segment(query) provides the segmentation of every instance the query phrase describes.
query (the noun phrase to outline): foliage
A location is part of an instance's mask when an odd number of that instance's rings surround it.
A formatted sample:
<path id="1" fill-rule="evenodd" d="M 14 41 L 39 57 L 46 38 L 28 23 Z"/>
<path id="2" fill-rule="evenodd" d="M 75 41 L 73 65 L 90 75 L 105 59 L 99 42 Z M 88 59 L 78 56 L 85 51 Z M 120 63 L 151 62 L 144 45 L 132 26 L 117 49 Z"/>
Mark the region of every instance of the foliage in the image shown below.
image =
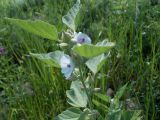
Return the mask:
<path id="1" fill-rule="evenodd" d="M 72 53 L 74 52 L 70 48 L 76 44 L 70 41 L 73 34 L 69 35 L 66 31 L 66 26 L 62 24 L 62 18 L 76 1 L 66 0 L 67 1 L 51 0 L 28 0 L 24 2 L 17 2 L 20 0 L 2 0 L 0 2 L 1 18 L 6 17 L 20 19 L 31 19 L 28 21 L 37 21 L 35 20 L 47 21 L 56 27 L 59 35 L 57 40 L 50 41 L 43 36 L 39 37 L 31 34 L 15 26 L 9 24 L 2 19 L 0 21 L 0 46 L 5 46 L 6 54 L 0 57 L 1 63 L 5 64 L 0 67 L 0 87 L 0 95 L 2 95 L 0 101 L 2 110 L 0 110 L 0 116 L 5 114 L 8 118 L 5 119 L 52 119 L 67 108 L 70 106 L 65 102 L 66 98 L 66 90 L 69 89 L 70 81 L 64 81 L 64 77 L 60 73 L 59 68 L 48 67 L 47 64 L 40 61 L 29 56 L 29 53 L 41 53 L 52 52 L 58 50 L 64 50 L 64 53 L 71 55 L 75 58 L 72 62 L 76 62 L 75 67 L 82 64 L 82 74 L 86 79 L 89 71 L 90 71 L 94 78 L 94 86 L 90 87 L 101 87 L 101 94 L 94 94 L 93 107 L 102 115 L 97 119 L 105 119 L 106 113 L 110 113 L 112 117 L 119 116 L 123 119 L 127 119 L 132 116 L 136 117 L 140 116 L 141 111 L 134 111 L 138 107 L 133 107 L 131 112 L 129 106 L 139 106 L 142 111 L 145 120 L 159 120 L 159 99 L 159 80 L 160 76 L 159 71 L 160 66 L 159 63 L 160 57 L 159 50 L 159 15 L 160 11 L 158 3 L 148 0 L 138 0 L 134 1 L 130 0 L 83 0 L 81 1 L 82 5 L 76 18 L 76 31 L 81 31 L 91 37 L 94 47 L 97 42 L 100 42 L 107 38 L 111 41 L 116 43 L 115 47 L 111 51 L 89 59 Z M 120 104 L 115 105 L 122 107 L 119 111 L 113 107 L 113 111 L 110 111 L 111 98 L 105 95 L 107 87 L 111 83 L 114 87 L 114 92 L 126 83 L 131 84 L 124 96 L 117 100 Z M 72 80 L 81 72 L 76 69 L 72 74 Z M 61 40 L 67 42 L 69 46 L 62 46 Z M 87 114 L 91 112 L 96 113 L 98 112 L 87 110 Z M 34 95 L 28 93 L 28 91 L 33 91 Z M 125 103 L 130 105 L 124 108 Z M 129 104 L 125 101 L 129 98 Z M 79 81 L 81 77 L 77 76 Z M 4 104 L 2 101 L 8 101 Z M 136 98 L 136 102 L 132 100 Z"/>

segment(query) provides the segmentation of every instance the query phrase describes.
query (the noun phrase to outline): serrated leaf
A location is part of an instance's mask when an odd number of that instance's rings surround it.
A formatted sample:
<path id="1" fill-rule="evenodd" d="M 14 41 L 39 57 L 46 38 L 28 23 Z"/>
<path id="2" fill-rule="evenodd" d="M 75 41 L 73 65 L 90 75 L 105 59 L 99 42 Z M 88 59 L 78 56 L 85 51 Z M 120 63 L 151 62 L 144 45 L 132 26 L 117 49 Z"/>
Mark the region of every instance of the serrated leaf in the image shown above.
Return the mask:
<path id="1" fill-rule="evenodd" d="M 81 5 L 80 0 L 77 0 L 76 4 L 74 4 L 74 5 L 69 11 L 67 14 L 68 15 L 63 16 L 62 20 L 64 24 L 65 24 L 70 28 L 75 31 L 76 29 L 75 20 L 78 13 L 81 7 Z"/>
<path id="2" fill-rule="evenodd" d="M 20 27 L 25 30 L 34 34 L 42 37 L 45 38 L 52 40 L 57 40 L 58 38 L 58 34 L 57 30 L 55 26 L 43 21 L 39 20 L 32 21 L 30 20 L 23 20 L 10 18 L 6 18 L 6 20 L 13 24 L 18 26 L 19 27 Z"/>
<path id="3" fill-rule="evenodd" d="M 87 106 L 88 98 L 86 94 L 86 93 L 82 88 L 81 82 L 78 80 L 74 81 L 72 81 L 71 88 L 71 90 L 67 90 L 66 92 L 68 99 L 68 103 L 73 106 L 76 107 L 86 107 Z"/>
<path id="4" fill-rule="evenodd" d="M 40 60 L 46 64 L 51 67 L 55 67 L 60 68 L 61 66 L 60 65 L 60 61 L 61 57 L 65 54 L 64 53 L 60 51 L 56 51 L 54 52 L 47 53 L 45 54 L 46 53 L 42 54 L 44 53 L 40 54 L 30 53 L 30 55 Z"/>
<path id="5" fill-rule="evenodd" d="M 110 49 L 114 47 L 116 45 L 112 42 L 107 42 L 107 45 L 106 43 L 104 44 L 100 44 L 100 43 L 96 45 L 88 44 L 84 44 L 80 45 L 80 44 L 74 46 L 73 49 L 74 52 L 81 56 L 88 58 L 96 57 L 97 56 L 107 52 L 111 50 Z"/>
<path id="6" fill-rule="evenodd" d="M 105 61 L 107 57 L 107 55 L 106 57 L 103 53 L 102 55 L 100 55 L 96 57 L 90 59 L 85 63 L 90 70 L 95 74 L 99 71 L 105 62 Z"/>

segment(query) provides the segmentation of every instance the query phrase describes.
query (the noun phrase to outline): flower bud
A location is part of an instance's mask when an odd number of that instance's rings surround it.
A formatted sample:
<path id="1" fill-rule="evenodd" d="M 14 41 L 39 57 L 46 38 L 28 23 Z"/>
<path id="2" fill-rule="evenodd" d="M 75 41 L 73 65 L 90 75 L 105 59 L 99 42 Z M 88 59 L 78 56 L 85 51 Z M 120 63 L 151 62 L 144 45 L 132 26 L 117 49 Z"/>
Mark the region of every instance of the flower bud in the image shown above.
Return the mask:
<path id="1" fill-rule="evenodd" d="M 66 43 L 60 43 L 59 46 L 61 47 L 65 47 L 69 45 Z"/>
<path id="2" fill-rule="evenodd" d="M 101 90 L 101 88 L 94 88 L 94 90 L 92 91 L 96 92 L 100 92 Z"/>

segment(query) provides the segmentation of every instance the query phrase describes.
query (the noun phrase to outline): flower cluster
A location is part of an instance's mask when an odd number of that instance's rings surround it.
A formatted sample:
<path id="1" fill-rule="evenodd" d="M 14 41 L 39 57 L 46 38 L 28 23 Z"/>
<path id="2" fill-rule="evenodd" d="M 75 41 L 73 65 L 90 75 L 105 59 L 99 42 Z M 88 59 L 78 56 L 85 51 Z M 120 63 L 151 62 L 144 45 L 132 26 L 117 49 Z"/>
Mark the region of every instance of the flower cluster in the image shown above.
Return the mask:
<path id="1" fill-rule="evenodd" d="M 65 54 L 61 57 L 60 61 L 61 71 L 64 75 L 66 79 L 69 79 L 72 74 L 72 73 L 74 69 L 74 65 L 73 61 L 69 55 L 65 55 Z M 72 41 L 78 44 L 91 44 L 91 38 L 87 35 L 81 32 L 77 33 L 75 33 L 73 39 L 72 37 Z"/>

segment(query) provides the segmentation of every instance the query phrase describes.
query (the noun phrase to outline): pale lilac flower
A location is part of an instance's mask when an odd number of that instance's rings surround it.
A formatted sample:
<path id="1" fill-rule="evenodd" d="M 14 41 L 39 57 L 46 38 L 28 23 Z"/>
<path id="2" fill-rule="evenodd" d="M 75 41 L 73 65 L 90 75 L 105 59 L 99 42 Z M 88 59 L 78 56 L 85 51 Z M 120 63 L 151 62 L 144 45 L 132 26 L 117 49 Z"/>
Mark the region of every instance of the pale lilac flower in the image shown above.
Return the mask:
<path id="1" fill-rule="evenodd" d="M 81 32 L 77 33 L 75 33 L 74 38 L 72 40 L 77 43 L 82 44 L 91 44 L 91 38 L 87 35 Z"/>
<path id="2" fill-rule="evenodd" d="M 5 50 L 5 48 L 1 47 L 0 47 L 0 55 L 4 54 Z"/>
<path id="3" fill-rule="evenodd" d="M 69 58 L 71 57 L 67 55 L 63 55 L 60 60 L 61 71 L 64 75 L 66 79 L 69 79 L 74 69 L 74 64 L 71 58 Z"/>

